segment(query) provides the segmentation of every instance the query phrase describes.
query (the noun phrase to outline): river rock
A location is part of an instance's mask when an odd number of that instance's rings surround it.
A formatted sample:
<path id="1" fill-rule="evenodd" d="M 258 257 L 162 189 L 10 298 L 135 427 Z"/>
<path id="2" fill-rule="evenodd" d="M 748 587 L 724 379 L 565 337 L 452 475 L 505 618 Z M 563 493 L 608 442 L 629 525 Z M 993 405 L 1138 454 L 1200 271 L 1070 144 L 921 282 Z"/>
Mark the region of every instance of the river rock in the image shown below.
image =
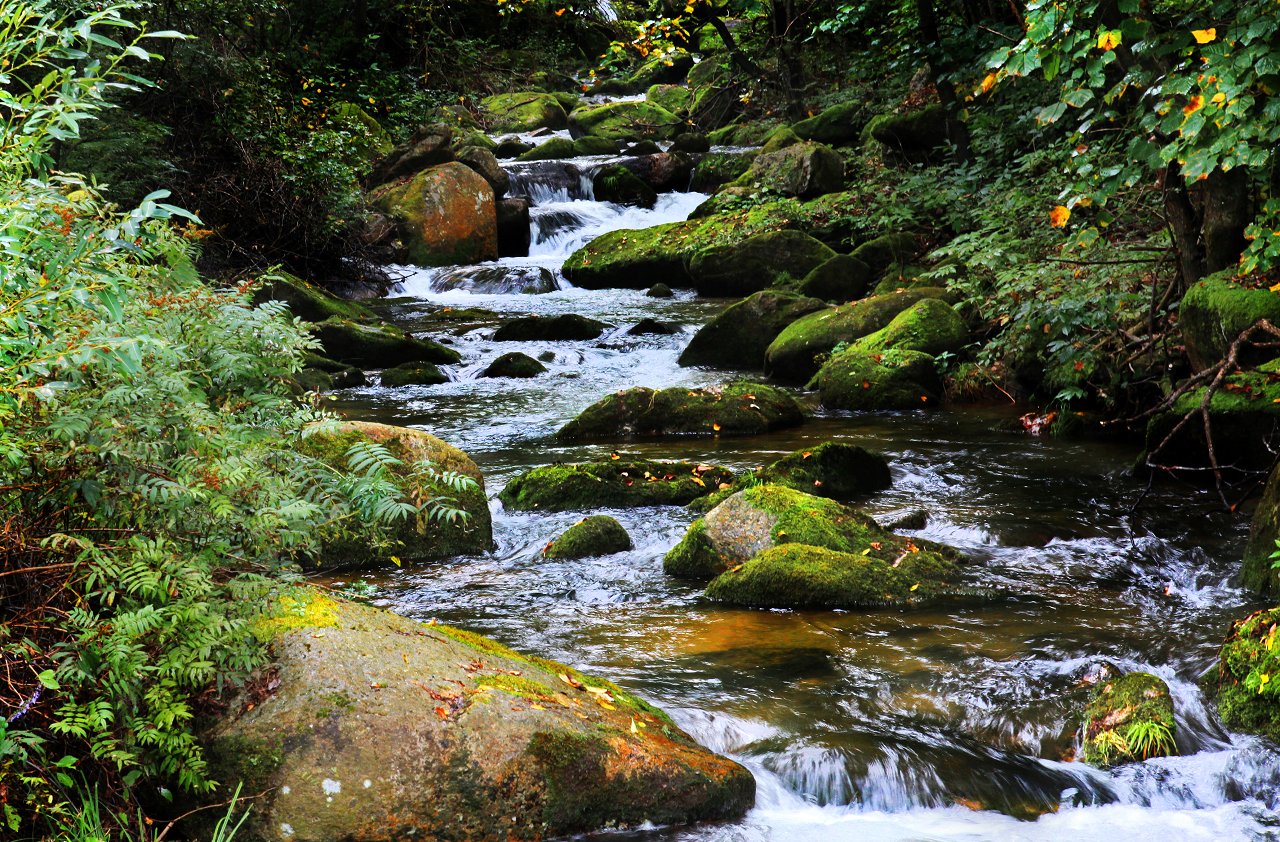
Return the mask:
<path id="1" fill-rule="evenodd" d="M 577 154 L 573 141 L 563 137 L 552 137 L 539 145 L 518 155 L 517 160 L 526 162 L 530 161 L 557 160 L 571 158 Z"/>
<path id="2" fill-rule="evenodd" d="M 687 114 L 693 106 L 693 92 L 687 88 L 680 85 L 658 84 L 649 87 L 646 93 L 646 100 L 676 115 Z"/>
<path id="3" fill-rule="evenodd" d="M 762 369 L 767 346 L 786 326 L 802 316 L 826 308 L 822 301 L 779 290 L 763 290 L 729 306 L 714 317 L 696 333 L 679 358 L 679 364 L 683 366 L 703 365 L 732 369 Z"/>
<path id="4" fill-rule="evenodd" d="M 336 317 L 332 317 L 313 326 L 311 330 L 323 347 L 325 355 L 335 360 L 352 365 L 379 368 L 389 367 L 409 362 L 427 362 L 439 364 L 456 364 L 461 358 L 456 351 L 429 340 L 418 339 L 391 325 L 359 323 Z"/>
<path id="5" fill-rule="evenodd" d="M 772 285 L 785 275 L 800 278 L 835 256 L 835 251 L 801 231 L 783 230 L 756 235 L 734 244 L 712 247 L 694 254 L 688 266 L 696 289 L 701 295 L 738 297 L 752 294 Z"/>
<path id="6" fill-rule="evenodd" d="M 430 284 L 432 291 L 439 292 L 461 290 L 476 294 L 508 295 L 513 294 L 543 294 L 557 289 L 557 284 L 553 273 L 548 268 L 537 266 L 498 266 L 481 264 L 477 266 L 465 266 L 440 272 L 433 277 Z"/>
<path id="7" fill-rule="evenodd" d="M 871 354 L 882 354 L 893 349 L 917 351 L 936 356 L 945 352 L 955 352 L 968 342 L 969 332 L 965 323 L 952 306 L 941 300 L 926 298 L 915 303 L 897 315 L 886 327 L 858 339 L 850 344 L 850 350 Z"/>
<path id="8" fill-rule="evenodd" d="M 802 139 L 836 146 L 853 145 L 859 140 L 869 118 L 867 106 L 862 102 L 838 104 L 826 109 L 819 114 L 794 124 L 791 129 Z"/>
<path id="9" fill-rule="evenodd" d="M 708 193 L 723 185 L 728 184 L 743 176 L 749 169 L 758 152 L 751 150 L 746 151 L 712 152 L 704 155 L 693 168 L 689 190 Z"/>
<path id="10" fill-rule="evenodd" d="M 382 185 L 418 173 L 424 169 L 453 161 L 452 141 L 453 137 L 452 129 L 446 124 L 434 123 L 419 127 L 408 141 L 394 148 L 372 171 L 366 181 L 370 185 Z"/>
<path id="11" fill-rule="evenodd" d="M 291 274 L 278 271 L 265 277 L 261 286 L 255 293 L 253 299 L 256 305 L 270 300 L 285 301 L 293 315 L 310 322 L 320 322 L 330 318 L 337 318 L 359 323 L 371 324 L 380 321 L 373 311 L 361 303 L 336 297 L 318 286 Z"/>
<path id="12" fill-rule="evenodd" d="M 354 445 L 372 443 L 385 447 L 401 464 L 390 468 L 389 479 L 412 501 L 443 497 L 450 498 L 452 506 L 466 512 L 466 519 L 458 522 L 429 518 L 428 513 L 398 521 L 389 530 L 394 546 L 377 547 L 364 540 L 347 539 L 328 543 L 316 563 L 319 567 L 364 568 L 390 566 L 394 557 L 409 563 L 484 553 L 493 548 L 491 516 L 480 470 L 466 453 L 423 431 L 369 422 L 347 421 L 323 432 L 315 432 L 302 440 L 300 450 L 340 471 L 348 470 L 348 452 Z M 452 472 L 472 478 L 474 485 L 460 492 L 423 474 L 421 469 L 428 466 L 439 472 Z"/>
<path id="13" fill-rule="evenodd" d="M 499 257 L 523 257 L 528 256 L 531 244 L 531 200 L 525 197 L 512 197 L 499 200 L 495 208 Z M 554 277 L 552 277 L 552 289 L 556 288 Z"/>
<path id="14" fill-rule="evenodd" d="M 699 388 L 674 387 L 661 390 L 640 387 L 620 391 L 595 403 L 558 431 L 557 438 L 567 440 L 674 435 L 751 435 L 799 425 L 804 417 L 797 402 L 788 392 L 764 384 L 736 381 L 724 385 Z"/>
<path id="15" fill-rule="evenodd" d="M 539 128 L 562 129 L 568 125 L 567 115 L 562 105 L 554 95 L 540 92 L 520 92 L 500 94 L 484 98 L 480 102 L 493 132 L 528 132 Z"/>
<path id="16" fill-rule="evenodd" d="M 619 459 L 596 463 L 562 464 L 535 468 L 512 480 L 498 496 L 509 510 L 567 511 L 600 508 L 625 508 L 667 505 L 684 505 L 733 480 L 732 471 L 722 467 L 685 462 L 641 461 Z"/>
<path id="17" fill-rule="evenodd" d="M 694 159 L 679 152 L 662 152 L 659 148 L 644 154 L 634 152 L 635 157 L 623 160 L 620 165 L 632 172 L 635 176 L 658 192 L 681 191 L 687 189 L 694 166 Z"/>
<path id="18" fill-rule="evenodd" d="M 475 146 L 468 146 L 458 151 L 457 160 L 481 175 L 489 183 L 493 190 L 495 199 L 502 199 L 510 185 L 510 178 L 506 171 L 502 168 L 494 154 L 490 150 Z"/>
<path id="19" fill-rule="evenodd" d="M 661 147 L 654 141 L 650 139 L 644 139 L 627 145 L 623 151 L 625 155 L 636 157 L 660 154 L 662 151 Z"/>
<path id="20" fill-rule="evenodd" d="M 707 136 L 713 146 L 744 147 L 757 147 L 762 146 L 766 139 L 779 125 L 778 121 L 759 120 L 753 120 L 748 122 L 732 124 L 712 131 Z"/>
<path id="21" fill-rule="evenodd" d="M 662 283 L 657 283 L 652 286 L 646 291 L 645 296 L 653 298 L 671 298 L 674 294 L 670 287 Z"/>
<path id="22" fill-rule="evenodd" d="M 1280 623 L 1280 607 L 1260 610 L 1234 623 L 1221 650 L 1218 667 L 1206 682 L 1212 688 L 1217 711 L 1223 723 L 1232 730 L 1263 735 L 1273 742 L 1280 742 L 1280 704 L 1276 692 L 1270 687 L 1278 672 L 1278 658 L 1274 646 L 1275 630 Z"/>
<path id="23" fill-rule="evenodd" d="M 449 381 L 449 377 L 433 364 L 421 362 L 403 364 L 383 370 L 380 380 L 383 387 L 396 387 L 412 385 L 438 385 Z"/>
<path id="24" fill-rule="evenodd" d="M 803 294 L 818 299 L 840 303 L 853 301 L 862 298 L 866 293 L 873 276 L 872 269 L 860 259 L 852 255 L 837 255 L 811 270 L 801 281 L 797 289 Z"/>
<path id="25" fill-rule="evenodd" d="M 789 126 L 778 126 L 766 135 L 760 150 L 763 155 L 773 153 L 804 142 Z"/>
<path id="26" fill-rule="evenodd" d="M 677 134 L 683 125 L 683 121 L 673 113 L 655 104 L 642 101 L 621 101 L 576 109 L 569 117 L 569 129 L 574 138 L 589 135 L 617 141 L 638 138 L 656 140 L 669 140 Z"/>
<path id="27" fill-rule="evenodd" d="M 619 150 L 617 142 L 604 138 L 589 136 L 585 136 L 573 140 L 573 147 L 574 157 L 616 155 Z"/>
<path id="28" fill-rule="evenodd" d="M 472 264 L 498 258 L 494 190 L 484 178 L 464 164 L 453 162 L 422 171 L 405 184 L 386 189 L 375 196 L 378 206 L 396 218 L 400 226 L 410 262 L 420 266 L 442 266 Z"/>
<path id="29" fill-rule="evenodd" d="M 531 378 L 547 371 L 546 367 L 528 355 L 518 352 L 509 352 L 501 355 L 488 365 L 481 375 L 482 377 L 497 378 Z"/>
<path id="30" fill-rule="evenodd" d="M 805 382 L 817 372 L 823 359 L 840 343 L 849 343 L 885 327 L 901 312 L 917 302 L 927 298 L 948 299 L 948 292 L 939 288 L 920 288 L 870 298 L 812 313 L 797 320 L 785 328 L 770 344 L 765 355 L 765 372 L 788 381 Z"/>
<path id="31" fill-rule="evenodd" d="M 1175 739 L 1176 724 L 1172 700 L 1167 684 L 1155 675 L 1135 671 L 1115 679 L 1101 681 L 1093 700 L 1085 710 L 1081 760 L 1104 769 L 1153 757 L 1178 755 Z"/>
<path id="32" fill-rule="evenodd" d="M 1210 276 L 1193 284 L 1184 297 L 1178 311 L 1178 325 L 1183 336 L 1188 356 L 1197 372 L 1217 363 L 1224 358 L 1232 341 L 1243 331 L 1264 318 L 1280 327 L 1280 296 L 1265 286 L 1257 287 L 1247 286 L 1234 276 L 1234 270 L 1227 270 Z M 1261 362 L 1266 356 L 1259 358 L 1259 350 L 1245 348 L 1242 360 L 1245 364 Z"/>
<path id="33" fill-rule="evenodd" d="M 1280 466 L 1272 470 L 1252 519 L 1248 542 L 1245 549 L 1241 572 L 1242 586 L 1260 596 L 1272 598 L 1280 594 L 1280 569 L 1273 566 L 1271 556 L 1277 549 L 1277 540 L 1280 536 Z"/>
<path id="34" fill-rule="evenodd" d="M 908 263 L 919 253 L 919 248 L 915 235 L 903 232 L 886 234 L 863 243 L 852 252 L 851 256 L 865 263 L 873 276 L 879 276 L 894 267 Z"/>
<path id="35" fill-rule="evenodd" d="M 593 192 L 597 200 L 621 205 L 646 208 L 652 208 L 657 200 L 657 194 L 655 190 L 625 167 L 620 165 L 612 165 L 600 169 L 593 177 Z"/>
<path id="36" fill-rule="evenodd" d="M 492 151 L 498 160 L 508 160 L 516 158 L 535 148 L 534 144 L 524 141 L 517 137 L 507 137 L 499 139 Z"/>
<path id="37" fill-rule="evenodd" d="M 339 389 L 365 385 L 368 381 L 364 372 L 357 367 L 308 351 L 303 354 L 304 367 L 301 373 L 303 385 L 314 384 L 313 391 L 326 391 L 330 389 Z"/>
<path id="38" fill-rule="evenodd" d="M 569 560 L 615 554 L 631 548 L 632 542 L 624 527 L 614 518 L 602 515 L 592 515 L 578 522 L 544 548 L 543 556 L 549 559 Z"/>
<path id="39" fill-rule="evenodd" d="M 699 132 L 683 132 L 675 137 L 669 151 L 693 154 L 704 154 L 710 152 L 710 143 L 706 135 Z"/>
<path id="40" fill-rule="evenodd" d="M 575 314 L 565 314 L 550 316 L 532 315 L 515 319 L 503 325 L 496 330 L 492 337 L 493 341 L 556 341 L 585 340 L 597 338 L 612 325 Z"/>
<path id="41" fill-rule="evenodd" d="M 750 169 L 737 183 L 752 184 L 787 196 L 809 198 L 839 191 L 843 188 L 843 161 L 837 153 L 825 145 L 808 142 L 802 142 L 774 151 L 765 151 L 754 159 Z"/>
<path id="42" fill-rule="evenodd" d="M 748 770 L 697 745 L 661 711 L 606 681 L 557 663 L 517 653 L 489 639 L 448 626 L 420 623 L 375 607 L 347 602 L 311 589 L 296 589 L 279 598 L 256 631 L 270 643 L 271 663 L 205 735 L 212 768 L 219 779 L 257 795 L 245 834 L 251 838 L 305 842 L 363 842 L 412 838 L 445 842 L 524 842 L 644 824 L 670 825 L 740 818 L 754 802 L 754 782 Z"/>
<path id="43" fill-rule="evenodd" d="M 633 336 L 648 335 L 673 335 L 680 332 L 679 326 L 671 323 L 652 318 L 644 318 L 628 329 L 626 333 Z"/>
<path id="44" fill-rule="evenodd" d="M 896 350 L 890 353 L 880 354 L 857 351 L 851 348 L 834 354 L 822 367 L 815 378 L 824 408 L 862 411 L 925 409 L 940 406 L 943 396 L 943 382 L 932 356 L 921 352 Z"/>
<path id="45" fill-rule="evenodd" d="M 902 154 L 910 160 L 922 160 L 930 151 L 947 143 L 946 117 L 944 108 L 939 104 L 933 104 L 901 114 L 886 114 L 875 118 L 868 123 L 865 130 L 875 140 Z"/>
<path id="46" fill-rule="evenodd" d="M 695 65 L 693 58 L 688 52 L 681 51 L 673 53 L 665 53 L 653 55 L 640 65 L 626 80 L 626 89 L 636 92 L 643 91 L 655 84 L 677 84 L 683 81 Z"/>
<path id="47" fill-rule="evenodd" d="M 773 485 L 783 486 L 814 495 L 840 500 L 847 500 L 885 489 L 891 486 L 891 475 L 887 461 L 883 455 L 843 442 L 825 442 L 814 447 L 797 450 L 753 473 L 753 481 Z"/>

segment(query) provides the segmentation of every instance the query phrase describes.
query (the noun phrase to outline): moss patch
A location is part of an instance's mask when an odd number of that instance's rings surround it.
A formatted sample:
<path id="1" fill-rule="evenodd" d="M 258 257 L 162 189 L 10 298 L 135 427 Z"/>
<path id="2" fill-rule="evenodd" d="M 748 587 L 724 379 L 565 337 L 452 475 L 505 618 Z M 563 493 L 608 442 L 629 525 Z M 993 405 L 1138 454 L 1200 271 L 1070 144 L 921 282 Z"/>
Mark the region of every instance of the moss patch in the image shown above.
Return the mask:
<path id="1" fill-rule="evenodd" d="M 656 104 L 645 101 L 621 101 L 593 107 L 579 108 L 569 115 L 569 126 L 574 135 L 589 135 L 614 140 L 640 139 L 669 140 L 682 130 L 684 123 L 678 116 Z"/>
<path id="2" fill-rule="evenodd" d="M 1210 276 L 1192 285 L 1184 297 L 1179 309 L 1179 323 L 1189 356 L 1197 370 L 1216 364 L 1224 357 L 1231 342 L 1244 330 L 1263 318 L 1280 324 L 1280 295 L 1265 286 L 1255 288 L 1245 279 L 1235 277 L 1234 271 L 1228 270 Z M 1258 362 L 1258 358 L 1250 358 L 1246 349 L 1245 363 Z"/>
<path id="3" fill-rule="evenodd" d="M 710 247 L 695 254 L 689 261 L 689 273 L 698 292 L 703 295 L 737 297 L 760 291 L 772 285 L 784 276 L 799 278 L 835 256 L 835 252 L 819 241 L 801 231 L 783 230 L 760 234 L 729 245 Z"/>
<path id="4" fill-rule="evenodd" d="M 566 560 L 614 554 L 631 548 L 632 544 L 630 537 L 620 523 L 614 518 L 601 515 L 592 515 L 575 524 L 548 545 L 543 552 L 544 558 Z"/>
<path id="5" fill-rule="evenodd" d="M 486 113 L 494 132 L 526 132 L 541 128 L 561 129 L 567 127 L 568 119 L 563 106 L 554 95 L 540 92 L 519 92 L 494 95 L 481 100 L 481 106 Z"/>
<path id="6" fill-rule="evenodd" d="M 1174 710 L 1168 687 L 1162 679 L 1148 673 L 1134 672 L 1113 680 L 1103 682 L 1085 712 L 1082 758 L 1085 763 L 1105 768 L 1157 756 L 1176 755 Z"/>
<path id="7" fill-rule="evenodd" d="M 516 319 L 506 323 L 496 330 L 492 337 L 493 341 L 566 341 L 595 339 L 611 326 L 605 323 L 575 314 L 562 314 L 551 316 L 539 316 L 533 315 Z"/>
<path id="8" fill-rule="evenodd" d="M 424 362 L 416 362 L 403 364 L 384 370 L 381 376 L 381 385 L 388 387 L 395 387 L 411 385 L 438 385 L 449 381 L 449 377 L 433 364 Z"/>
<path id="9" fill-rule="evenodd" d="M 819 389 L 823 406 L 830 409 L 857 410 L 867 411 L 925 409 L 939 406 L 944 393 L 944 385 L 938 373 L 932 356 L 914 351 L 892 351 L 881 354 L 869 354 L 850 349 L 834 355 L 822 368 L 815 380 Z"/>
<path id="10" fill-rule="evenodd" d="M 694 463 L 620 460 L 597 463 L 554 465 L 536 468 L 513 480 L 500 493 L 499 498 L 507 508 L 518 510 L 568 511 L 605 507 L 622 508 L 662 505 L 683 505 L 733 480 L 732 472 L 725 468 Z"/>
<path id="11" fill-rule="evenodd" d="M 852 343 L 851 350 L 864 353 L 880 354 L 893 349 L 916 351 L 932 355 L 957 351 L 969 340 L 969 333 L 966 325 L 952 306 L 938 299 L 922 299 L 897 315 L 887 326 Z"/>
<path id="12" fill-rule="evenodd" d="M 1259 734 L 1280 742 L 1280 688 L 1280 644 L 1277 640 L 1277 629 L 1280 625 L 1280 607 L 1257 612 L 1233 624 L 1231 632 L 1220 653 L 1219 669 L 1213 690 L 1219 714 L 1224 724 L 1233 729 Z"/>
<path id="13" fill-rule="evenodd" d="M 453 364 L 461 359 L 456 351 L 434 342 L 415 338 L 397 328 L 387 325 L 369 325 L 335 317 L 314 325 L 312 331 L 323 347 L 326 356 L 340 362 L 373 367 L 390 367 L 409 362 L 425 362 L 439 364 Z"/>
<path id="14" fill-rule="evenodd" d="M 557 439 L 568 440 L 673 435 L 750 435 L 797 425 L 803 421 L 803 413 L 793 397 L 785 391 L 762 384 L 736 381 L 720 386 L 691 389 L 680 387 L 657 390 L 642 387 L 625 390 L 605 398 L 589 407 L 557 433 Z"/>
<path id="15" fill-rule="evenodd" d="M 705 365 L 731 369 L 759 369 L 763 366 L 765 352 L 770 342 L 788 325 L 803 316 L 824 308 L 822 301 L 779 290 L 763 290 L 727 307 L 697 332 L 678 359 L 681 366 Z"/>

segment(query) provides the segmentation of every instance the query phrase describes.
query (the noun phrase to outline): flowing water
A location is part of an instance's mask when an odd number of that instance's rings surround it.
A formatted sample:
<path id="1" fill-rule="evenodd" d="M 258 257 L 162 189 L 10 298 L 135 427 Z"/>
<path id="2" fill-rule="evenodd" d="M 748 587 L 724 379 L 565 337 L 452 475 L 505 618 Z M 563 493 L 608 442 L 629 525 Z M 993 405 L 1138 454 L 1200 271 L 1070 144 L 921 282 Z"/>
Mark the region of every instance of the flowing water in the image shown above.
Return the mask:
<path id="1" fill-rule="evenodd" d="M 434 617 L 609 677 L 661 706 L 701 742 L 748 765 L 758 780 L 758 805 L 741 823 L 679 830 L 652 829 L 614 838 L 698 842 L 789 842 L 793 840 L 1211 840 L 1280 838 L 1280 757 L 1263 741 L 1223 731 L 1199 687 L 1230 622 L 1254 607 L 1232 583 L 1245 536 L 1241 522 L 1217 512 L 1211 495 L 1185 487 L 1144 488 L 1127 473 L 1137 451 L 1127 444 L 1048 440 L 1010 431 L 1011 409 L 967 409 L 926 413 L 820 415 L 798 429 L 757 437 L 566 445 L 551 438 L 559 426 L 609 391 L 631 386 L 693 385 L 724 381 L 728 372 L 679 368 L 675 359 L 696 328 L 725 304 L 684 295 L 658 300 L 635 291 L 574 289 L 555 272 L 570 252 L 601 232 L 683 219 L 705 196 L 665 194 L 654 210 L 627 209 L 594 201 L 587 173 L 605 159 L 511 166 L 514 188 L 535 199 L 532 255 L 479 267 L 520 281 L 546 269 L 558 288 L 540 295 L 440 290 L 449 270 L 408 270 L 400 294 L 381 303 L 390 319 L 449 340 L 464 356 L 448 384 L 432 387 L 362 388 L 338 394 L 334 406 L 353 416 L 427 428 L 468 451 L 483 468 L 491 495 L 530 466 L 604 458 L 614 449 L 647 457 L 697 459 L 743 469 L 830 439 L 882 450 L 893 463 L 894 486 L 864 503 L 878 517 L 924 508 L 929 524 L 916 534 L 962 547 L 974 558 L 983 584 L 1008 595 L 992 603 L 961 608 L 856 612 L 744 611 L 709 605 L 696 586 L 663 576 L 660 560 L 694 517 L 680 508 L 612 511 L 634 537 L 634 550 L 604 558 L 556 563 L 540 559 L 541 547 L 584 513 L 509 513 L 494 504 L 496 552 L 380 577 L 378 602 L 417 618 Z M 1167 680 L 1175 697 L 1181 754 L 1104 773 L 1071 761 L 1079 700 L 1105 666 L 1152 671 Z M 480 307 L 502 315 L 580 313 L 617 326 L 596 341 L 497 344 L 488 340 L 495 317 L 461 310 Z M 545 359 L 550 372 L 530 381 L 478 378 L 488 361 L 512 349 Z M 675 334 L 631 336 L 625 330 L 645 317 L 680 325 Z"/>

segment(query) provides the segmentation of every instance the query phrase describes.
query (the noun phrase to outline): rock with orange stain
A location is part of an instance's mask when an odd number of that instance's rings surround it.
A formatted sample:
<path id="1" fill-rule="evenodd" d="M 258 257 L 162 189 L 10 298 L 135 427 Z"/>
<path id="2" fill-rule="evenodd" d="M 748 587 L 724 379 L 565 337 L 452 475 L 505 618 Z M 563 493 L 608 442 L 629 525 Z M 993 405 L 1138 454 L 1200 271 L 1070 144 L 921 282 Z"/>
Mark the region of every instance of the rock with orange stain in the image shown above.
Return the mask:
<path id="1" fill-rule="evenodd" d="M 441 266 L 471 264 L 498 258 L 496 206 L 494 190 L 486 179 L 462 163 L 451 162 L 424 170 L 405 182 L 385 188 L 375 195 L 377 205 L 396 218 L 410 262 L 420 266 Z"/>

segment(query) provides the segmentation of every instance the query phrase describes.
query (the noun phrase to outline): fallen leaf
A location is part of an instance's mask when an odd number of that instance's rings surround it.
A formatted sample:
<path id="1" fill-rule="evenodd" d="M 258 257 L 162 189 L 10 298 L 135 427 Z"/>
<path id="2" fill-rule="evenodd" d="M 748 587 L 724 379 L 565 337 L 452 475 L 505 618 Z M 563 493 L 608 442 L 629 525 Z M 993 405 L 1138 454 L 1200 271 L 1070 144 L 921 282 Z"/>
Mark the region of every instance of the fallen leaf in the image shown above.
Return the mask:
<path id="1" fill-rule="evenodd" d="M 574 688 L 580 690 L 584 689 L 583 683 L 565 673 L 561 673 L 557 675 L 561 681 Z"/>

